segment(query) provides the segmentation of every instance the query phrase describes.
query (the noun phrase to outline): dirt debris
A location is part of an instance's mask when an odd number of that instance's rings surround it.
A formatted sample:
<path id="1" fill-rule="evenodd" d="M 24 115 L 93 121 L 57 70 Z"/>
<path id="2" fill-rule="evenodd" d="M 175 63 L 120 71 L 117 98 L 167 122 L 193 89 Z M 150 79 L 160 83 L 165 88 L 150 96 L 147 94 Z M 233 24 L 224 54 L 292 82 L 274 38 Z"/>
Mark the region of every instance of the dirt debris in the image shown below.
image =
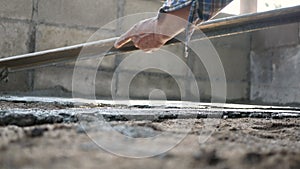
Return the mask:
<path id="1" fill-rule="evenodd" d="M 284 123 L 279 120 L 272 121 L 263 119 L 229 119 L 220 121 L 219 126 L 207 141 L 199 144 L 197 132 L 189 134 L 178 146 L 162 155 L 150 158 L 140 159 L 133 159 L 116 156 L 102 149 L 98 146 L 83 132 L 77 132 L 80 125 L 75 123 L 69 124 L 51 124 L 28 127 L 6 126 L 0 128 L 1 141 L 0 142 L 0 151 L 1 155 L 0 160 L 1 168 L 21 168 L 28 165 L 32 168 L 55 168 L 59 167 L 70 168 L 104 168 L 109 166 L 115 168 L 139 168 L 143 166 L 147 168 L 215 168 L 219 169 L 230 168 L 241 168 L 245 169 L 256 168 L 270 168 L 274 169 L 295 168 L 299 168 L 300 160 L 300 127 L 292 124 L 300 122 L 298 119 L 286 119 Z M 148 125 L 147 122 L 140 122 L 128 121 L 126 122 L 115 122 L 111 125 L 116 129 L 127 135 L 143 137 L 148 135 L 140 135 L 143 130 L 147 130 L 150 136 L 157 130 Z M 174 122 L 165 121 L 151 124 L 156 128 L 165 129 Z M 272 123 L 276 124 L 276 132 L 270 132 L 270 128 L 257 128 L 258 124 L 261 126 L 269 126 Z M 193 130 L 202 130 L 201 119 L 195 125 Z M 286 124 L 282 127 L 278 128 L 279 124 Z M 98 131 L 89 130 L 90 134 Z M 265 135 L 271 136 L 273 137 L 265 137 Z"/>
<path id="2" fill-rule="evenodd" d="M 64 168 L 114 168 L 118 169 L 129 168 L 183 168 L 192 169 L 196 168 L 215 169 L 296 169 L 300 168 L 300 118 L 255 118 L 251 117 L 229 118 L 220 119 L 208 128 L 205 118 L 193 119 L 175 119 L 173 118 L 153 121 L 149 120 L 112 120 L 107 122 L 111 127 L 106 130 L 114 130 L 129 137 L 138 138 L 145 138 L 154 136 L 165 131 L 176 134 L 181 133 L 189 126 L 193 126 L 183 141 L 169 151 L 150 158 L 133 159 L 119 156 L 111 153 L 95 143 L 91 136 L 98 134 L 99 130 L 92 125 L 88 120 L 85 127 L 81 122 L 74 120 L 75 116 L 74 111 L 81 107 L 64 106 L 66 107 L 53 106 L 52 104 L 32 103 L 27 107 L 18 103 L 5 102 L 6 105 L 1 105 L 0 120 L 0 168 L 30 168 L 34 169 L 45 168 L 49 169 Z M 170 137 L 158 147 L 173 140 L 176 137 Z M 208 133 L 210 133 L 204 142 L 201 137 Z M 128 109 L 146 109 L 135 106 Z M 181 127 L 174 128 L 174 124 L 181 124 Z M 25 111 L 36 111 L 29 113 Z M 113 139 L 112 143 L 118 141 Z M 68 113 L 63 113 L 66 109 Z M 52 117 L 57 120 L 51 120 Z M 149 145 L 149 149 L 153 148 Z"/>

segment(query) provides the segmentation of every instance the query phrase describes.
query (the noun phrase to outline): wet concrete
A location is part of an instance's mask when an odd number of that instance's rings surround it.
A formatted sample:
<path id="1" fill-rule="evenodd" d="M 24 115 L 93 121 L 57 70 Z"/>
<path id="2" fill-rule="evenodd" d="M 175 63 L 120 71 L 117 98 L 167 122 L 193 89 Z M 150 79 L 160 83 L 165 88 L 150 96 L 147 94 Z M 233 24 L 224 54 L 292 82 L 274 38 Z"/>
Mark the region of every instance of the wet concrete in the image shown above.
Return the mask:
<path id="1" fill-rule="evenodd" d="M 278 107 L 256 106 L 242 105 L 224 104 L 220 105 L 214 104 L 208 104 L 190 103 L 186 105 L 180 102 L 176 103 L 177 102 L 163 103 L 166 105 L 158 104 L 150 106 L 146 104 L 146 101 L 136 102 L 132 105 L 118 104 L 113 104 L 113 102 L 103 101 L 74 100 L 70 99 L 23 97 L 7 97 L 9 96 L 0 98 L 0 126 L 12 125 L 21 126 L 29 126 L 45 124 L 64 123 L 69 123 L 78 122 L 78 119 L 82 114 L 92 116 L 101 115 L 108 121 L 128 121 L 133 120 L 140 121 L 142 120 L 159 121 L 174 119 L 190 119 L 213 118 L 264 118 L 273 119 L 296 118 L 300 118 L 300 109 L 289 107 Z"/>
<path id="2" fill-rule="evenodd" d="M 184 104 L 174 102 L 166 103 L 164 107 L 161 103 L 149 105 L 146 101 L 136 101 L 129 105 L 124 103 L 120 104 L 113 104 L 109 101 L 88 101 L 52 98 L 8 97 L 0 97 L 0 168 L 173 168 L 184 168 L 249 169 L 253 168 L 292 169 L 300 168 L 300 122 L 299 109 L 294 107 L 283 107 L 221 104 L 189 103 Z M 116 131 L 130 138 L 147 138 L 159 135 L 163 132 L 171 133 L 170 137 L 164 138 L 160 144 L 146 146 L 150 150 L 160 148 L 176 139 L 179 134 L 186 132 L 186 136 L 181 143 L 169 151 L 151 158 L 133 159 L 116 156 L 99 147 L 92 139 L 101 136 L 101 131 Z M 100 127 L 97 119 L 100 115 L 111 127 Z M 206 141 L 202 140 L 206 133 L 210 133 Z M 212 119 L 216 121 L 212 123 L 206 123 Z M 111 140 L 112 144 L 118 140 Z"/>

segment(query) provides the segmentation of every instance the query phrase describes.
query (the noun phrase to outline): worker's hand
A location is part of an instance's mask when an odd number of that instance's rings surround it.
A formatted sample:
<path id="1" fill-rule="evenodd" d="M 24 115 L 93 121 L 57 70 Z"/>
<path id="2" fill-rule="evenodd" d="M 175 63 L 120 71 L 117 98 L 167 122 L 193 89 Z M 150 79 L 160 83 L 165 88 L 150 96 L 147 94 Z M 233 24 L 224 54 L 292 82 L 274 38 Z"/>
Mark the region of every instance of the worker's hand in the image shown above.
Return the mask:
<path id="1" fill-rule="evenodd" d="M 166 32 L 168 31 L 164 29 L 168 27 L 166 27 L 162 25 L 159 23 L 157 18 L 151 18 L 142 21 L 136 24 L 118 39 L 115 43 L 115 48 L 119 48 L 131 41 L 132 41 L 134 45 L 138 48 L 147 52 L 152 51 L 161 47 L 169 40 L 174 36 L 176 36 Z"/>
<path id="2" fill-rule="evenodd" d="M 152 51 L 161 47 L 168 41 L 184 30 L 184 29 L 188 23 L 187 20 L 189 13 L 190 5 L 181 9 L 172 12 L 166 13 L 161 13 L 159 17 L 152 18 L 144 20 L 136 24 L 118 39 L 114 44 L 115 48 L 119 48 L 131 41 L 133 42 L 136 47 L 143 50 L 147 52 Z"/>

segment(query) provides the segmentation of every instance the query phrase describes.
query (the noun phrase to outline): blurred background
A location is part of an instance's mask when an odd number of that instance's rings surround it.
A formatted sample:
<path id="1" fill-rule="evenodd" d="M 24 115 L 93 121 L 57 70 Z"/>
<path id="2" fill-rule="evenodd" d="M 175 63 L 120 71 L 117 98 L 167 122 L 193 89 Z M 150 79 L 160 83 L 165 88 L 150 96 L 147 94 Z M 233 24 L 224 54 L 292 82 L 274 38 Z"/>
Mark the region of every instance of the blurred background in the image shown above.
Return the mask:
<path id="1" fill-rule="evenodd" d="M 118 18 L 132 14 L 144 12 L 157 12 L 163 2 L 159 0 L 50 0 L 0 0 L 0 58 L 12 56 L 84 43 L 102 26 Z M 227 102 L 231 103 L 264 104 L 300 104 L 300 46 L 299 23 L 275 27 L 271 29 L 212 39 L 211 41 L 218 53 L 223 64 L 227 81 Z M 74 63 L 67 63 L 63 65 L 52 66 L 10 74 L 8 83 L 0 82 L 0 94 L 71 97 L 72 85 L 72 76 Z M 130 86 L 130 98 L 135 99 L 148 99 L 149 93 L 155 89 L 163 90 L 168 100 L 179 100 L 182 95 L 173 77 L 161 71 L 153 70 L 145 70 L 137 75 L 133 80 Z M 290 0 L 235 0 L 215 18 L 265 11 L 292 6 L 300 5 L 300 1 Z M 210 82 L 217 79 L 209 79 L 206 71 L 201 61 L 191 53 L 188 59 L 184 58 L 184 49 L 182 45 L 173 46 L 164 48 L 175 53 L 190 67 L 196 77 L 200 92 L 201 101 L 211 101 L 211 89 Z M 101 64 L 96 81 L 96 94 L 99 99 L 111 99 L 111 79 L 116 68 L 127 55 L 119 55 L 105 58 Z M 99 40 L 117 36 L 127 28 L 118 23 L 109 26 L 97 36 Z M 186 70 L 179 65 L 175 74 L 179 79 L 185 80 Z M 124 78 L 133 71 L 129 68 L 119 73 L 118 78 Z M 116 95 L 121 96 L 125 94 L 121 90 L 116 90 Z M 153 95 L 152 99 L 160 99 L 161 95 Z M 84 66 L 89 68 L 88 61 Z M 117 89 L 122 87 L 117 85 Z"/>

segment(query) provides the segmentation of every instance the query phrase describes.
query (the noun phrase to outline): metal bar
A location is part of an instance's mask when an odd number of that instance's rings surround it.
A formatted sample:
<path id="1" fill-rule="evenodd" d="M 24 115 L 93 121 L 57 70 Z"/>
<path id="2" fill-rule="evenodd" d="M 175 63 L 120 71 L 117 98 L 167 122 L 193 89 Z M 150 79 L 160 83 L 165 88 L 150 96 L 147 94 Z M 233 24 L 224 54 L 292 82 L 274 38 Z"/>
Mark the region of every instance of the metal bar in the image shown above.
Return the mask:
<path id="1" fill-rule="evenodd" d="M 198 26 L 199 30 L 195 32 L 192 40 L 198 40 L 219 37 L 265 29 L 275 26 L 287 24 L 300 22 L 300 6 L 294 6 L 296 7 L 284 8 L 260 13 L 248 14 L 212 20 L 203 23 Z M 21 70 L 37 68 L 38 67 L 52 65 L 64 62 L 76 60 L 82 49 L 84 48 L 85 50 L 86 57 L 106 56 L 129 52 L 137 50 L 132 44 L 129 44 L 120 49 L 116 49 L 112 47 L 117 37 L 114 38 L 103 40 L 87 43 L 45 51 L 10 57 L 0 59 L 0 68 L 8 68 L 9 72 Z M 181 42 L 177 39 L 182 39 L 185 34 L 181 34 L 169 41 L 166 45 L 168 45 Z M 106 50 L 110 48 L 110 51 Z"/>

